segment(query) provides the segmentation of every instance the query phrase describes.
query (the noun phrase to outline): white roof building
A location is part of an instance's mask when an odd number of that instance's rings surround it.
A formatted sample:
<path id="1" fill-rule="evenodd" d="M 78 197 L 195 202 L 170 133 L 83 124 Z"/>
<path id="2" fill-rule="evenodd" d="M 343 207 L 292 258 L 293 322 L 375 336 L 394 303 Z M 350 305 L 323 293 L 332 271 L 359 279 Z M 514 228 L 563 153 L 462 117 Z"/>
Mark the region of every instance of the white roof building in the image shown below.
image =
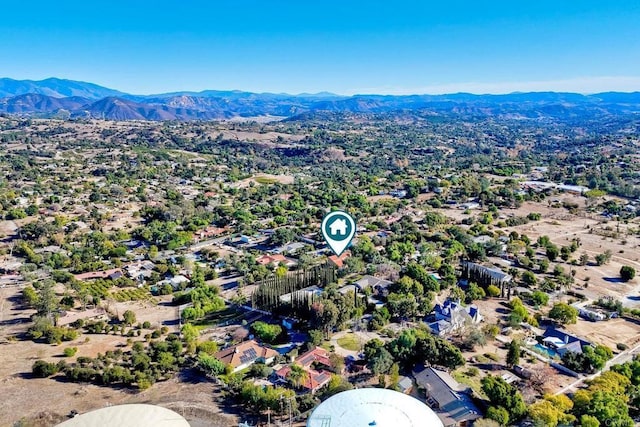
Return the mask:
<path id="1" fill-rule="evenodd" d="M 429 408 L 426 404 L 415 398 L 392 390 L 376 388 L 363 388 L 341 392 L 331 397 L 319 405 L 312 413 L 307 421 L 307 427 L 367 427 L 371 426 L 384 427 L 444 427 L 442 423 L 434 411 Z"/>
<path id="2" fill-rule="evenodd" d="M 57 425 L 56 427 L 189 427 L 187 420 L 175 412 L 166 408 L 158 406 L 145 404 L 127 404 L 107 407 L 76 416 L 73 418 Z"/>

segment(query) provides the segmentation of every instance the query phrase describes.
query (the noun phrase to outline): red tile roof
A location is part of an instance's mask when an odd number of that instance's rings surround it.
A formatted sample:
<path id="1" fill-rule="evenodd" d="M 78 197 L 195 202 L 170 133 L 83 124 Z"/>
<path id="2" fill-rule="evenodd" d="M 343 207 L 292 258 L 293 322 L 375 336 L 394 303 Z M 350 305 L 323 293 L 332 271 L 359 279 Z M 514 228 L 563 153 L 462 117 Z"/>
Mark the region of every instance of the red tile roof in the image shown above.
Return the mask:
<path id="1" fill-rule="evenodd" d="M 278 353 L 274 350 L 262 346 L 254 340 L 250 340 L 219 351 L 215 354 L 215 357 L 224 363 L 236 368 L 248 362 L 252 363 L 257 359 L 261 358 L 266 360 L 275 357 Z M 255 353 L 255 357 L 251 356 Z"/>
<path id="2" fill-rule="evenodd" d="M 287 258 L 284 256 L 280 254 L 270 255 L 266 255 L 266 254 L 256 259 L 256 262 L 262 265 L 274 264 L 278 264 L 281 262 L 287 263 Z"/>
<path id="3" fill-rule="evenodd" d="M 348 258 L 349 258 L 351 254 L 347 251 L 348 252 L 345 252 L 339 257 L 335 255 L 330 255 L 329 260 L 333 262 L 338 268 L 342 268 L 344 265 L 344 261 Z"/>
<path id="4" fill-rule="evenodd" d="M 325 385 L 330 381 L 332 373 L 324 370 L 318 371 L 311 369 L 305 369 L 308 375 L 307 376 L 304 383 L 300 386 L 310 391 L 314 392 Z M 290 371 L 291 371 L 291 367 L 288 365 L 276 371 L 276 375 L 282 379 L 286 380 Z"/>
<path id="5" fill-rule="evenodd" d="M 321 347 L 317 347 L 296 358 L 296 362 L 306 368 L 310 368 L 313 363 L 316 362 L 328 367 L 333 367 L 329 357 L 329 353 Z"/>

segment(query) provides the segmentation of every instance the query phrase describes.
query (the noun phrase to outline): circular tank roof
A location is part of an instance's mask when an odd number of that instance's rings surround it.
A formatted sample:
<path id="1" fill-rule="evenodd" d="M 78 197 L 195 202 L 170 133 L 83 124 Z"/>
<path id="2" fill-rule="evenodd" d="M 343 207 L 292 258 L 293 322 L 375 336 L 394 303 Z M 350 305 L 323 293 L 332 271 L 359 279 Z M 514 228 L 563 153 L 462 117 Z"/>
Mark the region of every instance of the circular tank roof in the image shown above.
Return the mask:
<path id="1" fill-rule="evenodd" d="M 174 411 L 159 406 L 143 404 L 127 404 L 107 407 L 76 416 L 56 426 L 57 427 L 189 427 L 189 423 L 184 418 Z"/>
<path id="2" fill-rule="evenodd" d="M 364 388 L 345 391 L 332 396 L 318 406 L 307 420 L 307 427 L 443 427 L 441 420 L 427 405 L 415 398 L 392 390 L 376 388 Z"/>

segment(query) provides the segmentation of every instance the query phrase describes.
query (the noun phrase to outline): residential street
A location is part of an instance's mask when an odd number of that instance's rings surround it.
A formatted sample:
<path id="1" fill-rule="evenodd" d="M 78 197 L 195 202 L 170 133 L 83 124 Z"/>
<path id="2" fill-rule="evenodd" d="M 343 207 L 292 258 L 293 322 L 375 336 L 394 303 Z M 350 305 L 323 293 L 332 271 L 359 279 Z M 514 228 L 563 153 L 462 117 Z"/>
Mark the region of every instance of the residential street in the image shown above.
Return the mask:
<path id="1" fill-rule="evenodd" d="M 597 377 L 603 373 L 610 369 L 610 367 L 616 364 L 622 364 L 627 362 L 633 359 L 634 355 L 638 354 L 638 350 L 640 349 L 640 344 L 632 349 L 624 351 L 608 361 L 603 369 L 589 376 L 586 376 L 579 379 L 560 390 L 555 393 L 555 395 L 563 394 L 575 391 L 583 382 L 591 380 Z"/>

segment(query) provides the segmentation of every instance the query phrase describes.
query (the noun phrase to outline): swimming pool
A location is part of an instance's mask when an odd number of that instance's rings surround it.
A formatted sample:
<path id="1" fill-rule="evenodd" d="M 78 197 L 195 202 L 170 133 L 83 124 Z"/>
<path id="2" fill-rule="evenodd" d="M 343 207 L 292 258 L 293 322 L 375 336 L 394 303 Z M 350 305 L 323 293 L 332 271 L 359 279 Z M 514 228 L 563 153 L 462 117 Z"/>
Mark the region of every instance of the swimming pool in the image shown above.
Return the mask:
<path id="1" fill-rule="evenodd" d="M 554 350 L 544 346 L 542 344 L 538 343 L 533 346 L 533 347 L 541 353 L 552 359 L 555 358 L 559 357 L 558 353 Z"/>

